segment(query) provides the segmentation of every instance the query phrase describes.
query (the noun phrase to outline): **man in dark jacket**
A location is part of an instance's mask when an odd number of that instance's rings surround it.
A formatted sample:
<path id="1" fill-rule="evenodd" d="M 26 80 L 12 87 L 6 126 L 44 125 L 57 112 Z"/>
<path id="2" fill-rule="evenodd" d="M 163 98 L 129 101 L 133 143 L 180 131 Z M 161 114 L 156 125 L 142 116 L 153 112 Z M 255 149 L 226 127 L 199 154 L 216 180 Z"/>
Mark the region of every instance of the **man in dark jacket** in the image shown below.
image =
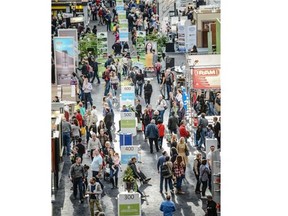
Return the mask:
<path id="1" fill-rule="evenodd" d="M 152 85 L 151 85 L 149 80 L 148 79 L 147 84 L 144 85 L 144 94 L 145 102 L 147 105 L 150 104 L 151 94 L 152 96 L 153 89 Z"/>
<path id="2" fill-rule="evenodd" d="M 112 112 L 110 112 L 110 108 L 108 107 L 106 107 L 106 114 L 104 118 L 104 122 L 106 126 L 108 135 L 109 135 L 109 139 L 111 143 L 112 141 L 112 137 L 111 128 L 113 124 L 112 119 L 113 115 L 112 117 Z"/>
<path id="3" fill-rule="evenodd" d="M 136 157 L 132 157 L 130 161 L 128 162 L 128 166 L 133 170 L 134 176 L 134 177 L 139 179 L 139 180 L 144 182 L 142 183 L 148 183 L 151 179 L 152 178 L 147 178 L 145 174 L 140 170 L 136 167 L 137 158 Z"/>
<path id="4" fill-rule="evenodd" d="M 100 83 L 100 81 L 98 73 L 98 64 L 102 64 L 93 59 L 92 63 L 91 67 L 92 66 L 94 72 L 93 75 L 91 82 L 92 84 L 94 82 L 95 76 L 97 78 L 98 82 L 99 85 Z"/>
<path id="5" fill-rule="evenodd" d="M 119 41 L 120 40 L 116 41 L 117 42 L 112 45 L 112 49 L 114 50 L 114 55 L 116 56 L 117 55 L 121 55 L 122 46 L 121 45 Z"/>
<path id="6" fill-rule="evenodd" d="M 200 140 L 198 144 L 198 148 L 202 148 L 201 147 L 203 143 L 205 147 L 205 137 L 207 132 L 208 120 L 205 118 L 206 114 L 204 113 L 202 113 L 201 116 L 199 123 L 199 127 L 201 128 L 201 136 Z"/>
<path id="7" fill-rule="evenodd" d="M 217 214 L 217 210 L 216 205 L 217 205 L 215 201 L 213 201 L 212 196 L 208 195 L 207 198 L 208 202 L 207 200 L 207 216 L 215 216 L 219 215 Z"/>
<path id="8" fill-rule="evenodd" d="M 153 152 L 153 142 L 155 143 L 156 151 L 159 152 L 158 141 L 159 136 L 159 132 L 154 119 L 152 119 L 150 124 L 148 125 L 147 126 L 145 130 L 145 135 L 149 138 L 150 150 L 151 155 Z"/>
<path id="9" fill-rule="evenodd" d="M 174 132 L 172 133 L 177 134 L 178 119 L 175 115 L 175 112 L 173 111 L 172 110 L 171 115 L 168 120 L 168 126 L 167 126 L 170 131 L 170 133 Z"/>

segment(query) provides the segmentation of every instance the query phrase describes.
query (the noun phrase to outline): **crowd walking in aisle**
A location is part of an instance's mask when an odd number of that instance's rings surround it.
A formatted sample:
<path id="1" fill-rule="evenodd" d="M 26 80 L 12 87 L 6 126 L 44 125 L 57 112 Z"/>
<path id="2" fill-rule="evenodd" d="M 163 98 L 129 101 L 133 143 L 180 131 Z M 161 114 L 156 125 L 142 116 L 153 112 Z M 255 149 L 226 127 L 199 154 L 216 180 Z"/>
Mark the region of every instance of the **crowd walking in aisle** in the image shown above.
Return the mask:
<path id="1" fill-rule="evenodd" d="M 107 208 L 111 208 L 107 202 L 108 197 L 117 202 L 117 194 L 123 190 L 121 183 L 122 169 L 121 154 L 118 137 L 122 132 L 119 121 L 121 112 L 131 111 L 135 112 L 137 132 L 134 145 L 138 144 L 146 157 L 142 159 L 150 162 L 142 163 L 139 159 L 132 157 L 127 165 L 133 170 L 134 176 L 137 180 L 137 192 L 141 194 L 142 200 L 149 199 L 162 200 L 154 211 L 166 215 L 181 215 L 182 204 L 174 198 L 180 196 L 185 200 L 192 203 L 189 197 L 193 194 L 193 202 L 202 200 L 203 208 L 189 210 L 183 215 L 190 215 L 194 213 L 205 214 L 207 204 L 207 214 L 213 215 L 216 208 L 212 197 L 208 195 L 211 190 L 211 175 L 213 146 L 205 153 L 202 148 L 206 146 L 206 138 L 217 138 L 217 149 L 220 149 L 221 135 L 221 119 L 217 117 L 220 113 L 221 98 L 220 91 L 215 94 L 211 91 L 207 94 L 210 98 L 208 102 L 196 92 L 193 109 L 201 116 L 194 136 L 186 119 L 187 111 L 184 106 L 183 93 L 177 82 L 176 75 L 170 67 L 162 67 L 163 58 L 154 59 L 152 67 L 155 72 L 155 77 L 147 80 L 147 75 L 141 68 L 133 67 L 132 49 L 138 51 L 133 40 L 133 31 L 144 30 L 148 34 L 161 31 L 159 17 L 156 12 L 157 5 L 155 0 L 135 0 L 123 1 L 127 14 L 129 33 L 132 38 L 127 43 L 123 43 L 115 36 L 119 37 L 118 16 L 116 9 L 116 1 L 112 0 L 104 1 L 89 1 L 91 30 L 89 26 L 78 27 L 78 35 L 79 39 L 90 32 L 96 33 L 105 30 L 113 41 L 109 46 L 111 51 L 107 56 L 104 64 L 99 63 L 98 56 L 94 56 L 90 53 L 82 58 L 79 70 L 72 74 L 78 90 L 77 103 L 73 109 L 74 113 L 62 121 L 62 131 L 64 151 L 64 157 L 69 157 L 70 169 L 69 173 L 70 185 L 74 200 L 79 201 L 79 206 L 73 208 L 88 208 L 86 215 L 112 215 Z M 122 82 L 135 88 L 135 107 L 119 107 Z M 208 123 L 207 116 L 215 116 L 212 123 Z M 56 37 L 57 28 L 65 28 L 58 25 L 54 33 Z M 88 207 L 83 207 L 82 203 L 87 203 Z M 99 70 L 100 66 L 104 66 L 103 71 Z M 158 190 L 150 191 L 156 186 Z M 193 182 L 191 178 L 191 172 L 193 176 Z M 116 214 L 116 209 L 112 211 Z"/>

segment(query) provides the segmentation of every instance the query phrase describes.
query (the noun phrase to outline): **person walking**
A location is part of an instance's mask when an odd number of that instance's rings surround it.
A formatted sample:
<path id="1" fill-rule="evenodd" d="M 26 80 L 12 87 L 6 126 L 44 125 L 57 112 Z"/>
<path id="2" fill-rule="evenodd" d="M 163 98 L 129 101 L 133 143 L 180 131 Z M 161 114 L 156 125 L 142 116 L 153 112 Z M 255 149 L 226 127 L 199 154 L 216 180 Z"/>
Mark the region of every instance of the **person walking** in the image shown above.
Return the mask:
<path id="1" fill-rule="evenodd" d="M 202 113 L 201 116 L 199 123 L 199 127 L 201 128 L 201 137 L 198 144 L 198 150 L 199 148 L 201 149 L 203 143 L 205 147 L 205 137 L 207 132 L 208 120 L 205 118 L 206 114 L 204 113 Z"/>
<path id="2" fill-rule="evenodd" d="M 159 112 L 159 114 L 161 118 L 162 121 L 165 121 L 163 120 L 165 111 L 167 108 L 167 104 L 165 100 L 163 99 L 162 95 L 159 95 L 159 97 L 156 104 L 157 107 L 156 108 Z"/>
<path id="3" fill-rule="evenodd" d="M 202 185 L 202 197 L 205 197 L 205 193 L 207 188 L 209 177 L 210 171 L 208 167 L 206 166 L 207 162 L 207 160 L 205 159 L 203 159 L 200 166 L 200 173 L 199 180 L 201 181 Z"/>
<path id="4" fill-rule="evenodd" d="M 93 177 L 90 179 L 90 183 L 88 185 L 86 193 L 87 194 L 89 195 L 89 200 L 90 212 L 91 216 L 94 216 L 94 207 L 96 204 L 97 210 L 102 211 L 103 211 L 103 209 L 101 205 L 101 195 L 103 191 L 102 190 L 101 185 L 97 182 L 95 177 Z"/>
<path id="5" fill-rule="evenodd" d="M 178 123 L 178 119 L 175 115 L 175 112 L 173 111 L 172 110 L 171 115 L 168 120 L 168 124 L 167 127 L 169 130 L 171 134 L 173 134 L 171 133 L 177 134 Z"/>
<path id="6" fill-rule="evenodd" d="M 188 165 L 188 158 L 186 154 L 186 151 L 189 151 L 187 144 L 185 141 L 185 138 L 184 137 L 180 137 L 179 142 L 177 145 L 176 149 L 177 149 L 179 155 L 182 156 L 183 161 L 184 165 L 184 174 L 186 170 L 186 166 Z"/>
<path id="7" fill-rule="evenodd" d="M 165 183 L 165 194 L 168 195 L 168 186 L 169 184 L 170 193 L 173 194 L 174 194 L 174 191 L 172 181 L 173 175 L 172 171 L 173 167 L 173 164 L 170 159 L 170 156 L 166 156 L 165 161 L 163 164 L 162 169 L 162 176 L 164 177 Z"/>
<path id="8" fill-rule="evenodd" d="M 88 101 L 89 101 L 92 108 L 93 104 L 93 103 L 91 95 L 92 87 L 92 85 L 89 81 L 88 83 L 88 78 L 86 77 L 84 77 L 84 80 L 82 89 L 84 93 L 84 97 L 85 109 L 87 109 L 88 105 Z"/>
<path id="9" fill-rule="evenodd" d="M 101 145 L 100 140 L 97 138 L 96 133 L 92 133 L 92 137 L 93 138 L 89 139 L 88 144 L 88 151 L 90 155 L 88 156 L 90 156 L 92 161 L 93 161 L 93 153 L 95 149 L 100 150 L 102 146 Z"/>
<path id="10" fill-rule="evenodd" d="M 73 185 L 73 195 L 75 200 L 77 196 L 77 188 L 78 186 L 80 197 L 80 202 L 83 203 L 83 184 L 84 172 L 84 168 L 82 164 L 81 166 L 81 159 L 80 157 L 76 157 L 76 161 L 70 168 L 69 175 L 70 173 L 70 180 L 72 181 Z"/>
<path id="11" fill-rule="evenodd" d="M 160 174 L 160 192 L 162 195 L 163 191 L 163 184 L 164 178 L 162 174 L 162 166 L 163 164 L 166 160 L 166 156 L 168 155 L 166 151 L 163 151 L 161 156 L 159 158 L 157 162 L 157 166 L 158 174 Z"/>
<path id="12" fill-rule="evenodd" d="M 152 84 L 151 86 L 149 79 L 146 84 L 144 86 L 144 97 L 146 105 L 149 105 L 150 103 L 151 96 L 153 92 L 153 89 Z"/>
<path id="13" fill-rule="evenodd" d="M 201 153 L 197 153 L 196 156 L 195 160 L 194 158 L 193 171 L 197 181 L 195 191 L 196 194 L 200 194 L 200 188 L 201 182 L 199 178 L 200 174 L 201 159 L 202 155 Z"/>
<path id="14" fill-rule="evenodd" d="M 158 142 L 159 132 L 154 119 L 152 119 L 150 124 L 148 125 L 147 126 L 145 132 L 146 138 L 147 136 L 149 138 L 150 150 L 151 155 L 153 152 L 153 142 L 155 143 L 156 151 L 159 152 Z"/>
<path id="15" fill-rule="evenodd" d="M 184 163 L 181 155 L 178 155 L 176 158 L 176 160 L 173 165 L 173 171 L 174 175 L 176 178 L 176 182 L 177 194 L 184 194 L 186 193 L 182 191 L 182 181 L 185 174 L 184 169 L 185 164 Z"/>
<path id="16" fill-rule="evenodd" d="M 72 128 L 70 122 L 66 121 L 66 120 L 63 116 L 62 121 L 62 136 L 64 147 L 65 148 L 66 148 L 65 154 L 68 156 L 70 156 L 71 146 L 70 147 L 71 140 L 71 136 Z"/>
<path id="17" fill-rule="evenodd" d="M 207 202 L 206 215 L 209 216 L 215 216 L 219 215 L 217 214 L 217 210 L 216 206 L 217 206 L 216 202 L 213 200 L 211 195 L 208 195 L 207 198 Z"/>
<path id="18" fill-rule="evenodd" d="M 157 126 L 159 133 L 159 140 L 158 138 L 159 149 L 162 149 L 163 140 L 165 133 L 165 125 L 164 125 L 162 120 L 160 119 L 158 122 Z"/>
<path id="19" fill-rule="evenodd" d="M 93 156 L 94 156 L 93 160 L 90 167 L 91 167 L 92 172 L 92 176 L 96 178 L 96 181 L 100 184 L 103 191 L 102 195 L 103 193 L 104 195 L 104 186 L 100 180 L 99 178 L 100 178 L 103 167 L 103 159 L 101 155 L 100 154 L 99 150 L 95 149 L 94 152 Z"/>
<path id="20" fill-rule="evenodd" d="M 163 213 L 163 216 L 171 216 L 174 214 L 172 213 L 176 211 L 175 203 L 172 201 L 171 200 L 171 196 L 169 195 L 166 196 L 166 201 L 163 201 L 160 206 L 160 211 L 164 212 Z"/>

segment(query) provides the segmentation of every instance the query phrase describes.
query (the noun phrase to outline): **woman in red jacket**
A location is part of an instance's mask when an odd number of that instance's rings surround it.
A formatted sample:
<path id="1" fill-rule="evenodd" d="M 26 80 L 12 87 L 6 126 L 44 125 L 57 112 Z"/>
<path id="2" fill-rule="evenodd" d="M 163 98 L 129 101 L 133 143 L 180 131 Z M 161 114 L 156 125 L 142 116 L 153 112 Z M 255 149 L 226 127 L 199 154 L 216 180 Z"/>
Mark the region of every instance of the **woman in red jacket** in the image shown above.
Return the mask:
<path id="1" fill-rule="evenodd" d="M 162 147 L 163 139 L 165 132 L 165 127 L 162 120 L 160 119 L 158 122 L 157 126 L 159 134 L 158 143 L 160 150 Z"/>
<path id="2" fill-rule="evenodd" d="M 187 142 L 187 140 L 190 136 L 190 132 L 187 130 L 185 124 L 186 126 L 186 121 L 184 120 L 183 119 L 180 123 L 179 131 L 180 135 L 180 137 L 184 137 L 186 142 Z"/>

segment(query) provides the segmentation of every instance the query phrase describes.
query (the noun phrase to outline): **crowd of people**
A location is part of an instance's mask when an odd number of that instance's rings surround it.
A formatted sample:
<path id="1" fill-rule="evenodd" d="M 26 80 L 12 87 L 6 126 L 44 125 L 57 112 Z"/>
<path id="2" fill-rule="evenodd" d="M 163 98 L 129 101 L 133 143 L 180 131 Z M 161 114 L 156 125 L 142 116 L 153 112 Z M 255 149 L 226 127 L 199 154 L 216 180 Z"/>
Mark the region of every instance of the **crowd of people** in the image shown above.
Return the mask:
<path id="1" fill-rule="evenodd" d="M 118 189 L 118 177 L 121 166 L 119 153 L 114 150 L 116 128 L 114 119 L 116 108 L 113 104 L 119 95 L 119 88 L 122 80 L 130 85 L 135 86 L 136 104 L 135 110 L 138 124 L 140 124 L 145 141 L 149 143 L 151 155 L 155 150 L 162 153 L 157 162 L 157 168 L 160 178 L 159 191 L 166 194 L 166 200 L 161 203 L 160 210 L 167 213 L 176 211 L 175 204 L 170 199 L 172 194 L 183 195 L 182 183 L 185 179 L 187 167 L 190 162 L 188 158 L 190 153 L 188 143 L 191 136 L 186 120 L 186 111 L 184 107 L 181 87 L 178 84 L 171 68 L 167 68 L 161 64 L 161 59 L 154 60 L 153 65 L 160 91 L 156 93 L 150 81 L 145 79 L 145 73 L 139 67 L 132 67 L 131 50 L 128 43 L 119 43 L 119 30 L 117 12 L 115 8 L 115 0 L 105 1 L 96 0 L 89 4 L 91 12 L 91 21 L 98 21 L 98 25 L 107 25 L 107 32 L 111 31 L 115 36 L 115 43 L 112 47 L 115 53 L 108 56 L 104 64 L 105 70 L 99 72 L 97 58 L 90 52 L 81 61 L 81 65 L 78 72 L 73 73 L 73 80 L 76 84 L 78 91 L 78 100 L 72 116 L 66 115 L 62 122 L 63 141 L 65 148 L 65 155 L 69 156 L 72 162 L 69 175 L 73 185 L 73 193 L 75 200 L 79 191 L 79 202 L 84 203 L 85 196 L 89 196 L 90 211 L 93 216 L 95 204 L 98 211 L 95 215 L 105 215 L 101 202 L 101 197 L 105 195 L 105 190 L 102 178 L 111 184 L 111 189 Z M 205 137 L 217 139 L 217 147 L 220 148 L 220 119 L 214 116 L 214 125 L 208 124 L 205 115 L 220 115 L 220 110 L 216 109 L 216 104 L 221 105 L 220 98 L 220 92 L 212 93 L 206 103 L 202 96 L 195 95 L 194 109 L 201 116 L 195 138 L 198 151 L 205 142 Z M 159 17 L 156 12 L 156 1 L 124 1 L 127 15 L 129 30 L 132 42 L 137 30 L 145 30 L 148 34 L 159 31 Z M 211 146 L 210 151 L 204 159 L 200 152 L 196 154 L 196 158 L 193 163 L 193 171 L 197 180 L 195 194 L 202 193 L 203 198 L 207 188 L 211 189 L 211 155 L 215 147 Z M 96 78 L 98 83 L 105 82 L 104 93 L 102 100 L 102 108 L 96 108 L 92 98 L 93 85 Z M 131 158 L 128 166 L 132 168 L 135 177 L 146 184 L 151 180 L 143 172 L 139 172 L 136 166 L 135 158 Z M 92 29 L 78 25 L 78 37 L 90 32 L 97 33 L 97 25 Z M 208 211 L 213 213 L 207 215 L 215 215 L 216 207 L 213 203 L 212 197 L 207 197 L 211 204 Z M 91 158 L 91 165 L 82 164 L 84 153 Z M 164 150 L 163 145 L 164 138 L 168 143 L 169 151 Z M 152 95 L 158 98 L 156 104 L 151 104 Z M 145 106 L 142 108 L 140 101 L 144 99 Z M 126 112 L 128 107 L 121 107 L 121 111 Z M 88 180 L 88 169 L 92 174 Z M 146 196 L 137 188 L 142 197 Z M 61 23 L 58 28 L 65 27 Z M 117 133 L 121 132 L 120 125 Z M 191 16 L 190 9 L 187 15 Z M 121 58 L 115 58 L 119 54 Z M 55 27 L 53 33 L 57 32 Z M 99 112 L 103 114 L 99 116 Z"/>

